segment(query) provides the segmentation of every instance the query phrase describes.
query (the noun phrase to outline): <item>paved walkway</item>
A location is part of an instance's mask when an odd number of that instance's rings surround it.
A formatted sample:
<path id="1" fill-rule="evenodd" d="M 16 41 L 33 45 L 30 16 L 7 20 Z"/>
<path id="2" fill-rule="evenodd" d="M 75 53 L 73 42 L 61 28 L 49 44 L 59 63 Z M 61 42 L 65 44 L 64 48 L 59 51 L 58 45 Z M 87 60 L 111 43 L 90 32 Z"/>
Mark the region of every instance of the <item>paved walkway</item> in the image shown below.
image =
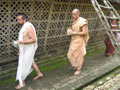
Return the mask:
<path id="1" fill-rule="evenodd" d="M 32 78 L 28 78 L 26 81 L 27 84 L 26 87 L 25 87 L 20 90 L 75 90 L 73 89 L 78 88 L 86 84 L 99 77 L 107 72 L 108 72 L 116 67 L 120 64 L 120 62 L 119 58 L 115 55 L 112 57 L 106 57 L 102 54 L 100 55 L 92 56 L 87 58 L 85 61 L 81 72 L 80 75 L 76 76 L 73 75 L 74 71 L 69 63 L 69 65 L 64 65 L 64 66 L 54 70 L 50 71 L 44 73 L 44 77 L 40 79 L 33 81 Z M 4 89 L 1 90 L 14 90 L 15 85 L 16 86 L 15 82 L 13 85 L 8 86 Z"/>

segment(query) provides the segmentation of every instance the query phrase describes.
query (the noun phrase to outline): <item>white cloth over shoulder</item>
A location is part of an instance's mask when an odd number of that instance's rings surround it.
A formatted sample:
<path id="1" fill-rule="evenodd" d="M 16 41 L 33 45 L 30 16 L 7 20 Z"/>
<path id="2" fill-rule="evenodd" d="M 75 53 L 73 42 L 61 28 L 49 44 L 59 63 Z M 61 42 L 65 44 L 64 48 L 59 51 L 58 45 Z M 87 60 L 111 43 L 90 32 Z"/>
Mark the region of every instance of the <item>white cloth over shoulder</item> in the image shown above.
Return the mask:
<path id="1" fill-rule="evenodd" d="M 19 44 L 19 58 L 17 71 L 16 80 L 19 80 L 19 83 L 22 87 L 23 85 L 22 81 L 26 79 L 26 78 L 32 71 L 32 63 L 34 62 L 34 58 L 35 52 L 38 46 L 37 43 L 37 36 L 36 38 L 36 42 L 31 44 L 23 45 L 25 44 Z M 26 22 L 22 27 L 19 33 L 19 35 L 18 40 L 23 41 L 23 34 L 27 29 L 27 28 L 31 26 L 33 29 L 36 37 L 36 32 L 34 27 L 30 22 Z"/>

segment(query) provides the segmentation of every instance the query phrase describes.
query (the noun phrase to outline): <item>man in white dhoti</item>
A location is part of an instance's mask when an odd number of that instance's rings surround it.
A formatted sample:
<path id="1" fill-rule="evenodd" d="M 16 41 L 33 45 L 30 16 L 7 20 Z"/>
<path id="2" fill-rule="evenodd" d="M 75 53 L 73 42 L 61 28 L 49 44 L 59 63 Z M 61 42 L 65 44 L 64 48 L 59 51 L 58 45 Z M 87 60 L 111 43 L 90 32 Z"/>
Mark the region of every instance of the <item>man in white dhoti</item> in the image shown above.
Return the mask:
<path id="1" fill-rule="evenodd" d="M 19 58 L 17 71 L 16 80 L 17 80 L 19 81 L 19 85 L 18 85 L 14 88 L 19 89 L 25 86 L 25 80 L 28 75 L 32 72 L 32 68 L 33 69 L 37 72 L 37 76 L 33 78 L 35 80 L 41 77 L 43 77 L 43 75 L 40 71 L 38 67 L 34 61 L 34 58 L 35 52 L 38 46 L 37 45 L 37 41 L 36 32 L 34 27 L 31 23 L 27 21 L 27 16 L 23 13 L 19 14 L 18 13 L 17 19 L 17 23 L 21 26 L 21 30 L 19 32 L 19 36 L 17 42 L 19 46 Z"/>

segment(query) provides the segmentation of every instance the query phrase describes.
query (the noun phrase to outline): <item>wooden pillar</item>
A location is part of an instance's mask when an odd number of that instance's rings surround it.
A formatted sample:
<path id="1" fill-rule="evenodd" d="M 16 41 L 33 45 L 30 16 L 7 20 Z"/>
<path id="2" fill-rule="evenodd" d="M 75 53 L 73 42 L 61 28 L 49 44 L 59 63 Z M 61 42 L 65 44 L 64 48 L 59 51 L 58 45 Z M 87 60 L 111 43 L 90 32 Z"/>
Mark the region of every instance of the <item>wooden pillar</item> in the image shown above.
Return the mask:
<path id="1" fill-rule="evenodd" d="M 51 19 L 52 14 L 54 5 L 54 0 L 51 0 L 51 4 L 50 13 L 49 14 L 47 27 L 45 35 L 45 39 L 44 48 L 44 52 L 46 52 L 46 48 L 47 44 L 48 35 L 50 27 Z"/>

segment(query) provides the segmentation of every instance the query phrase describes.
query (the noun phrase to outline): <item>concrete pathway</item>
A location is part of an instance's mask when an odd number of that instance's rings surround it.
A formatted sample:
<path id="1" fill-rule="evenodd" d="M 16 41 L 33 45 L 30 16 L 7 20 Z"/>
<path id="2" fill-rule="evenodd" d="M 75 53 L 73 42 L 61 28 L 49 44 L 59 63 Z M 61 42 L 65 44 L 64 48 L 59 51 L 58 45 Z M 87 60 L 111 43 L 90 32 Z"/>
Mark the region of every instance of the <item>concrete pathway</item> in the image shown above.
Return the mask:
<path id="1" fill-rule="evenodd" d="M 20 90 L 73 90 L 77 88 L 81 87 L 86 84 L 92 81 L 93 80 L 94 80 L 107 72 L 108 72 L 115 68 L 115 67 L 119 66 L 120 62 L 120 59 L 115 55 L 112 57 L 105 57 L 102 53 L 101 55 L 91 56 L 86 59 L 85 60 L 82 70 L 80 74 L 81 75 L 75 76 L 73 75 L 74 71 L 71 66 L 69 63 L 69 65 L 65 65 L 61 67 L 54 70 L 50 71 L 44 73 L 44 77 L 40 79 L 33 81 L 32 78 L 28 78 L 26 81 L 27 84 L 26 87 L 25 87 Z M 1 89 L 0 90 L 15 90 L 14 88 L 16 85 L 16 83 L 15 83 L 11 85 Z"/>

